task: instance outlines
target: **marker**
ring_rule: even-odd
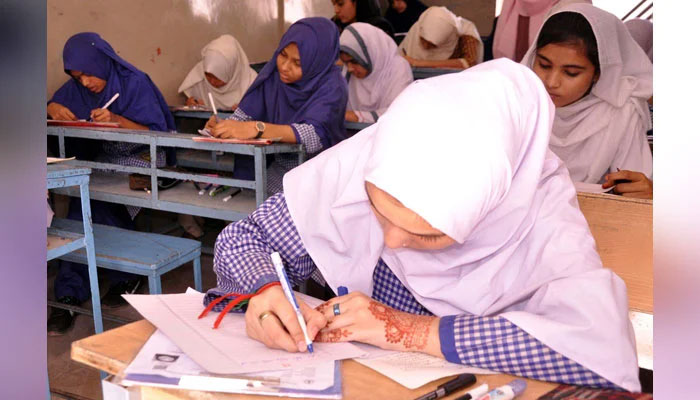
[[[239,188],[235,188],[233,192],[223,199],[223,202],[228,202],[232,197],[241,192],[241,189]]]
[[[223,185],[222,185],[212,189],[209,193],[210,197],[214,197],[224,191],[227,187]]]
[[[441,398],[456,391],[469,386],[476,382],[476,377],[472,374],[467,373],[459,375],[453,379],[441,385],[435,390],[417,398],[416,400],[432,400],[436,399]]]
[[[117,93],[101,108],[104,109],[105,109],[109,107],[120,95],[121,94]]]
[[[280,256],[278,252],[271,253],[271,258],[281,284],[284,293],[295,311],[299,324],[300,324],[309,353],[313,353],[313,346],[306,329],[306,324],[296,300],[294,296],[289,282]]]
[[[337,292],[339,297],[340,296],[346,295],[348,294],[348,290],[347,287],[343,286],[339,286]]]
[[[214,116],[217,123],[219,122],[218,117],[216,106],[214,102],[213,96],[212,96],[211,92],[208,92],[209,99],[210,101]]]
[[[488,384],[485,383],[467,392],[462,396],[454,400],[468,400],[477,399],[487,393],[488,393]]]
[[[201,189],[198,193],[199,195],[203,195],[207,191],[214,185],[210,183],[205,188]]]
[[[478,398],[478,400],[509,400],[513,399],[522,393],[523,393],[527,385],[525,381],[521,379],[516,379],[507,384],[494,389],[488,393]]]
[[[198,191],[201,191],[201,187],[199,186],[197,182],[193,181],[192,182],[193,184]]]

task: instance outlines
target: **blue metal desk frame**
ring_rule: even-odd
[[[128,186],[121,192],[108,192],[101,189],[96,179],[100,176],[95,174],[90,192],[94,199],[121,204],[213,218],[229,221],[235,221],[246,217],[268,197],[267,184],[266,155],[270,154],[285,153],[297,153],[300,165],[304,160],[305,155],[302,144],[274,144],[263,146],[223,143],[194,142],[192,138],[199,135],[176,133],[106,128],[95,128],[87,129],[67,127],[49,126],[46,134],[58,137],[60,156],[65,157],[65,137],[71,137],[142,144],[149,146],[151,163],[150,168],[130,167],[107,163],[74,160],[70,164],[94,169],[150,175],[152,189],[150,195],[136,191],[129,191]],[[251,181],[229,178],[213,177],[200,174],[168,171],[156,168],[157,147],[168,147],[216,151],[254,156],[255,180]],[[208,205],[197,204],[196,190],[191,190],[194,195],[189,198],[164,199],[159,194],[157,180],[161,177],[189,180],[250,189],[255,190],[255,199],[248,199],[239,194],[227,204],[217,200],[216,204]],[[60,193],[77,196],[77,191],[68,188],[59,190]],[[164,193],[174,193],[177,188]]]
[[[47,262],[84,247],[86,250],[91,293],[95,333],[100,333],[104,330],[101,311],[100,296],[97,273],[90,204],[89,183],[91,169],[59,164],[49,164],[47,168],[47,189],[54,189],[75,186],[79,186],[83,221],[83,235],[81,235],[52,228],[48,228],[48,235],[70,239],[70,242],[59,247],[47,250]]]

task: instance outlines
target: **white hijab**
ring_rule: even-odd
[[[226,34],[219,37],[205,46],[201,51],[202,58],[189,73],[178,89],[178,94],[183,92],[189,97],[195,97],[209,104],[208,92],[212,93],[217,109],[231,109],[233,105],[238,104],[248,88],[258,75],[250,66],[247,56],[237,40],[231,35]],[[205,72],[210,73],[227,83],[219,89],[214,87],[205,79]]]
[[[642,19],[631,19],[624,23],[633,38],[646,53],[652,63],[653,63],[653,24],[651,21]]]
[[[445,7],[433,6],[423,12],[418,20],[411,28],[399,47],[410,57],[422,60],[447,60],[454,52],[460,36],[469,35],[479,40],[477,63],[483,62],[483,44],[477,29],[471,21],[457,16]],[[436,45],[434,49],[426,50],[420,45],[420,36]]]
[[[597,41],[600,66],[600,77],[587,96],[567,106],[557,108],[549,147],[565,162],[574,181],[589,183],[602,183],[605,174],[620,169],[639,171],[652,178],[652,157],[645,134],[650,127],[650,115],[646,101],[652,94],[652,65],[646,55],[636,43],[622,22],[614,15],[588,4],[569,4],[553,8],[552,15],[566,11],[580,13],[590,24]],[[522,63],[532,68],[535,60],[536,40],[526,54]]]
[[[374,269],[380,257],[420,303],[438,316],[461,314],[505,317],[556,351],[629,390],[639,391],[634,337],[628,317],[626,289],[622,280],[602,265],[586,221],[578,208],[575,189],[561,160],[547,149],[554,108],[540,80],[532,71],[509,60],[499,58],[459,73],[413,82],[398,97],[378,122],[284,175],[284,191],[289,211],[307,251],[331,287],[343,285],[371,296]],[[458,243],[444,250],[426,251],[385,248],[381,227],[371,210],[363,183],[370,180]],[[427,138],[426,132],[440,133]]]
[[[340,51],[348,54],[365,66],[370,72],[365,78],[361,79],[350,76],[348,84],[349,94],[347,110],[374,113],[372,120],[363,122],[373,122],[384,112],[403,89],[413,81],[412,71],[409,63],[398,54],[395,41],[383,31],[367,23],[358,22],[352,24],[345,28],[340,36]]]

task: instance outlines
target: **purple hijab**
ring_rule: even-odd
[[[330,147],[346,138],[344,123],[345,110],[348,98],[347,84],[341,75],[340,68],[334,64],[339,56],[339,34],[334,24],[327,18],[314,17],[302,19],[293,24],[283,36],[277,49],[270,60],[261,71],[238,105],[244,112],[255,120],[276,124],[287,125],[294,123],[305,123],[313,125],[325,149]],[[277,55],[290,43],[296,43],[299,49],[302,68],[302,78],[295,83],[285,84],[280,79],[276,64]]]
[[[162,95],[149,76],[118,56],[111,46],[96,33],[84,32],[72,36],[65,44],[63,52],[64,69],[68,75],[72,69],[101,78],[107,82],[103,91],[95,95],[76,80],[72,78],[56,91],[50,101],[58,103],[68,108],[80,119],[89,119],[91,110],[102,107],[117,92],[121,96],[109,107],[110,111],[137,123],[148,126],[149,130],[162,131],[176,130],[174,120]]]

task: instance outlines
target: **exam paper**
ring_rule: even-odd
[[[489,370],[451,363],[443,359],[422,353],[414,352],[400,352],[383,350],[372,346],[361,344],[360,347],[366,351],[366,355],[361,358],[355,358],[356,361],[382,374],[410,389],[415,389],[435,380],[445,377],[464,373],[483,374],[496,374]]]
[[[204,308],[202,304],[203,294],[195,291],[187,291],[189,293],[161,295],[122,295],[126,300],[142,315],[158,328],[197,364],[212,373],[225,374],[232,374],[285,369],[292,367],[304,367],[324,362],[359,357],[366,353],[357,346],[350,343],[314,343],[314,353],[290,353],[284,350],[270,349],[262,343],[248,337],[245,331],[245,320],[243,314],[230,313],[225,316],[218,329],[213,329],[214,322],[219,314],[211,311],[205,318],[197,319]],[[312,307],[318,305],[322,301],[296,292],[296,295]]]
[[[250,374],[240,374],[226,377],[213,375],[209,375],[206,370],[197,364],[180,349],[160,330],[156,330],[144,345],[134,359],[124,371],[125,377],[122,383],[127,386],[135,384],[172,387],[177,386],[184,389],[197,390],[208,390],[219,381],[224,392],[246,392],[246,385],[237,387],[233,381],[240,379],[254,379],[268,382],[268,387],[308,391],[318,391],[325,390],[334,385],[335,361],[320,362],[314,365],[277,371],[269,371]],[[172,380],[158,379],[159,377],[176,378]],[[224,383],[228,383],[228,389]]]
[[[605,189],[602,188],[602,184],[597,184],[581,182],[574,182],[574,185],[577,192],[596,193],[606,193],[611,191],[614,189],[615,185],[609,188]]]

